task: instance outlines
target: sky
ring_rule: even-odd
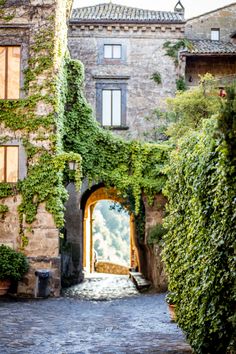
[[[234,2],[233,0],[182,0],[182,3],[185,8],[185,18],[190,18],[212,10],[225,6]],[[145,9],[148,9],[160,11],[173,11],[174,8],[178,0],[164,0],[166,1],[158,0],[112,0],[112,3]],[[95,5],[101,3],[109,3],[110,0],[74,0],[74,7],[82,7]]]

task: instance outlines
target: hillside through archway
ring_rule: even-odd
[[[117,195],[115,189],[108,189],[101,187],[93,192],[88,198],[85,206],[84,219],[83,242],[83,267],[87,275],[94,272],[117,274],[128,274],[129,268],[138,268],[139,264],[138,259],[138,253],[135,246],[135,239],[134,216],[122,207],[122,200]]]

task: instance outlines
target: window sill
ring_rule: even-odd
[[[128,130],[129,128],[129,126],[102,126],[104,129],[109,130]]]

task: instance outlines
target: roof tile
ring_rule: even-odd
[[[192,43],[188,49],[185,48],[182,52],[186,52],[188,53],[197,55],[198,54],[236,54],[236,46],[229,42],[216,41],[208,40],[192,40],[188,42]]]
[[[73,9],[71,21],[86,22],[134,22],[151,23],[170,22],[179,23],[184,22],[184,18],[180,13],[174,12],[169,12],[148,10],[130,7],[120,5],[111,3],[106,3],[98,5]]]

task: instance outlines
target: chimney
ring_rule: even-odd
[[[184,17],[185,9],[181,2],[182,1],[178,1],[176,5],[175,4],[174,12],[178,13],[182,16]]]

